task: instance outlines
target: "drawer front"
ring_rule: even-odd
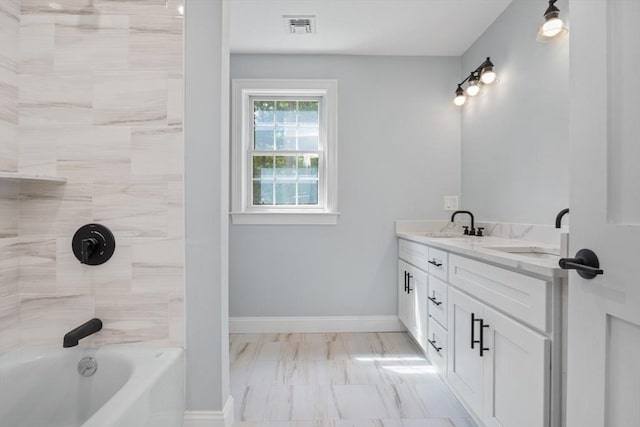
[[[429,316],[439,323],[444,329],[447,329],[447,284],[432,276],[429,279],[428,293],[427,298],[429,309]]]
[[[428,271],[431,275],[436,277],[446,282],[448,279],[447,277],[448,273],[448,253],[444,251],[429,247],[427,264],[428,262]]]
[[[429,321],[429,334],[427,344],[427,354],[431,363],[433,364],[439,374],[443,377],[445,377],[447,373],[447,332],[436,322],[431,318]]]
[[[429,249],[427,246],[401,239],[399,239],[399,257],[404,260],[426,272],[428,269],[429,264],[427,262]]]
[[[449,283],[463,290],[481,300],[543,331],[550,331],[550,313],[547,302],[551,296],[551,282],[517,273],[477,261],[452,254],[450,258],[449,273]]]

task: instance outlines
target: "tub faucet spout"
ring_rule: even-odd
[[[97,318],[93,318],[72,330],[65,335],[63,341],[63,347],[65,348],[77,346],[80,339],[84,338],[101,330],[103,325],[101,320]]]

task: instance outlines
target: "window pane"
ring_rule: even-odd
[[[281,124],[283,123],[292,124],[296,124],[296,101],[276,101],[276,122]]]
[[[302,178],[318,178],[318,155],[305,155],[303,156],[298,156],[298,176]]]
[[[274,144],[274,127],[256,126],[254,133],[254,149],[259,150],[273,150]]]
[[[275,198],[276,205],[296,205],[296,182],[293,183],[276,183],[275,188],[276,193]]]
[[[253,179],[273,179],[274,175],[273,162],[273,156],[253,156]]]
[[[296,179],[296,156],[275,156],[275,173],[278,179]]]
[[[319,147],[319,127],[304,126],[298,128],[298,150],[317,150]]]
[[[256,124],[273,124],[274,120],[274,113],[275,101],[254,101],[254,119]]]
[[[318,112],[319,101],[298,101],[298,122],[301,124],[318,124],[319,117]]]
[[[276,150],[296,150],[296,131],[295,127],[280,128],[281,127],[276,129]]]
[[[303,181],[298,184],[298,204],[303,205],[318,205],[318,181]]]
[[[273,205],[273,181],[253,181],[253,205]]]

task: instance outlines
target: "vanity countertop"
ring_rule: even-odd
[[[516,271],[548,277],[567,277],[567,271],[560,268],[558,264],[559,257],[547,254],[559,254],[559,246],[546,243],[541,243],[500,237],[484,236],[480,237],[474,236],[453,235],[444,233],[409,231],[396,231],[396,237],[419,243],[460,255],[491,263],[495,265],[508,268]],[[529,253],[529,255],[517,254],[518,250]]]

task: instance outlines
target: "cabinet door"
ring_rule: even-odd
[[[414,320],[414,303],[413,294],[407,291],[408,277],[412,268],[409,264],[399,259],[398,266],[398,313],[400,321],[404,324],[408,331],[413,334],[415,330]]]
[[[448,297],[448,348],[447,377],[449,384],[458,394],[461,399],[481,418],[483,409],[483,376],[484,366],[483,359],[480,355],[478,342],[472,345],[472,341],[479,339],[480,325],[475,319],[482,319],[484,306],[479,302],[449,286]]]
[[[426,273],[416,268],[412,268],[410,282],[411,294],[414,298],[414,313],[415,331],[414,338],[426,353],[427,350],[428,326],[428,308],[427,301],[428,277]]]
[[[513,320],[489,308],[485,308],[484,317],[484,324],[490,326],[484,330],[485,347],[490,350],[484,352],[485,376],[485,386],[484,421],[487,427],[547,427],[549,423],[550,344],[548,339]]]

